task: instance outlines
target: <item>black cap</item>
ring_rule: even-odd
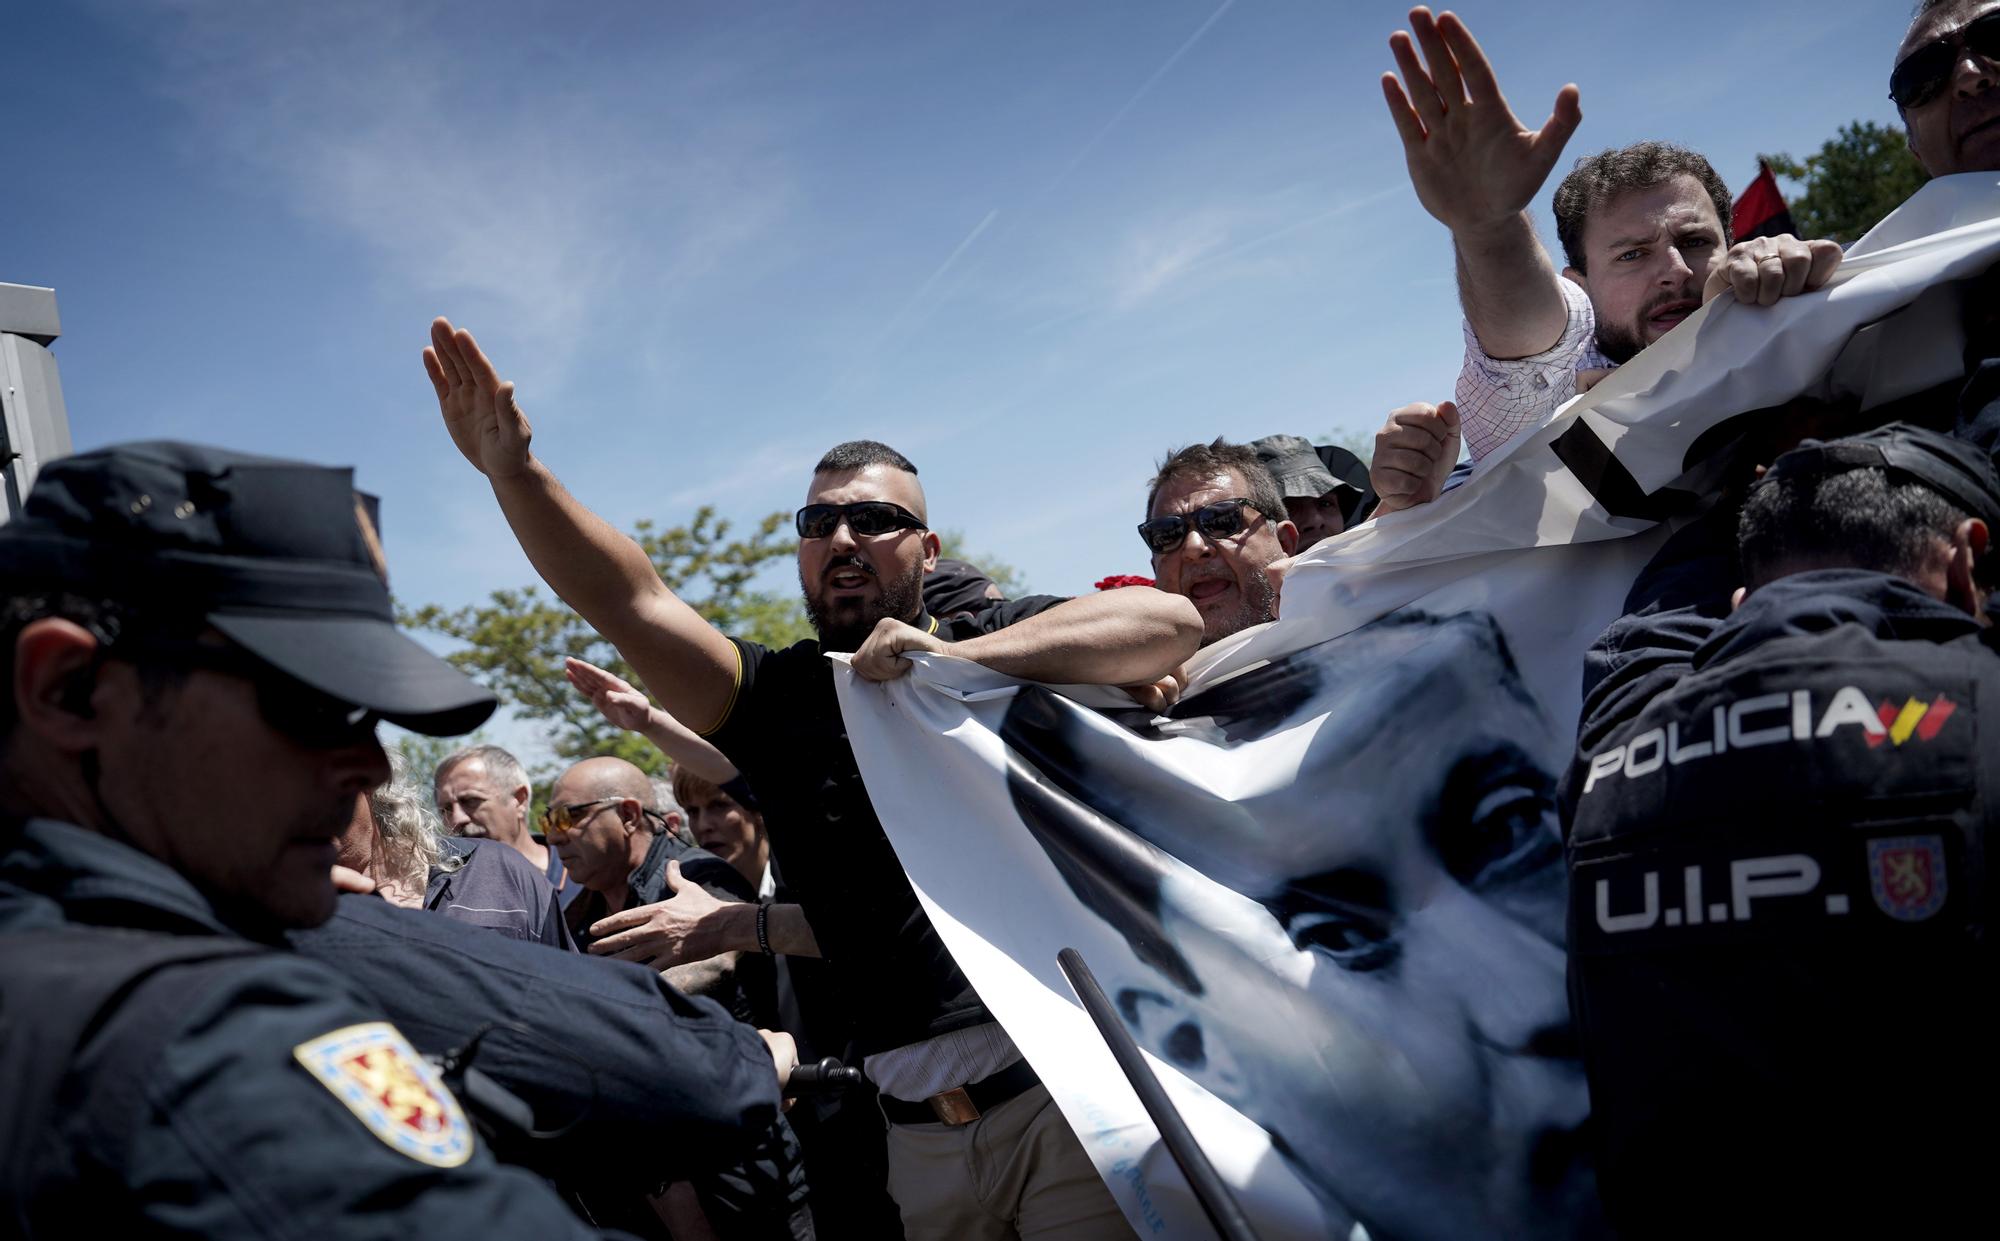
[[[1878,468],[1931,489],[1968,515],[1984,521],[1990,529],[2000,533],[2000,478],[1986,452],[1965,440],[1897,422],[1860,434],[1830,441],[1806,440],[1771,464],[1760,483],[1783,479],[1832,475],[1862,468]]]
[[[41,585],[124,603],[154,614],[199,617],[272,667],[322,692],[416,732],[442,736],[470,731],[498,706],[492,694],[396,629],[373,499],[354,491],[351,470],[255,456],[184,442],[150,442],[116,446],[57,460],[43,467],[18,519],[0,526],[0,577],[11,591]]]

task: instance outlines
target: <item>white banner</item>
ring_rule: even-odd
[[[960,659],[922,657],[910,678],[877,686],[838,669],[842,710],[877,812],[947,946],[1049,1087],[1141,1237],[1209,1238],[1210,1227],[1055,963],[1059,948],[1081,951],[1261,1236],[1524,1237],[1572,1235],[1591,1216],[1580,1125],[1588,1103],[1568,1031],[1563,952],[1564,880],[1552,788],[1572,755],[1583,650],[1619,612],[1632,581],[1669,532],[1660,517],[1677,493],[1703,494],[1733,417],[1809,395],[1874,407],[1961,374],[1960,290],[2000,257],[2000,179],[1973,174],[1934,181],[1853,249],[1830,289],[1759,309],[1716,301],[1536,430],[1504,446],[1440,501],[1363,526],[1301,555],[1286,577],[1281,620],[1203,650],[1181,705],[1155,717],[1108,689],[1021,686]]]

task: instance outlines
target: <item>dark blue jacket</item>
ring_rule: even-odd
[[[457,921],[494,930],[513,938],[571,950],[577,947],[564,920],[562,906],[552,885],[520,853],[499,841],[446,836],[440,840],[440,863],[430,869],[423,907]]]
[[[1983,1133],[1995,1105],[1992,953],[1985,940],[1986,830],[2000,806],[2000,747],[1987,735],[2000,708],[2000,660],[1978,622],[1898,578],[1855,569],[1791,575],[1760,588],[1726,619],[1668,612],[1624,625],[1617,661],[1588,697],[1576,761],[1564,781],[1569,817],[1571,1001],[1589,1078],[1606,1210],[1622,1235],[1935,1235],[1984,1208]]]
[[[240,937],[189,882],[160,861],[105,836],[38,819],[0,832],[0,1074],[8,1105],[1,1125],[8,1234],[51,1237],[168,1235],[266,1238],[592,1236],[538,1177],[500,1164],[464,1131],[455,1100],[401,1088],[396,1113],[452,1138],[428,1163],[391,1143],[396,1124],[362,1119],[366,1096],[345,1098],[307,1068],[344,1035],[370,1041],[373,1067],[408,1067],[381,1006],[325,965]],[[165,948],[191,958],[136,974],[132,963]],[[51,972],[56,958],[86,965]]]
[[[685,996],[647,967],[519,942],[422,911],[401,909],[373,896],[345,896],[328,924],[289,935],[294,949],[338,972],[372,998],[426,1055],[456,1050],[481,1036],[473,1064],[535,1108],[538,1129],[568,1131],[525,1154],[524,1161],[567,1184],[617,1185],[636,1192],[739,1160],[778,1116],[778,1091],[769,1053],[753,1028],[735,1020],[713,1001]]]

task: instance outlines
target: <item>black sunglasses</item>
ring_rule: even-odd
[[[862,501],[848,504],[814,504],[803,507],[795,515],[795,526],[800,538],[815,539],[830,537],[844,518],[852,533],[859,537],[883,535],[897,530],[927,530],[927,522],[898,505],[885,501]]]
[[[1140,524],[1137,529],[1146,546],[1156,555],[1172,552],[1183,544],[1191,524],[1208,540],[1231,538],[1243,532],[1252,521],[1245,511],[1260,512],[1248,498],[1233,498],[1205,505],[1188,513],[1159,517]]]
[[[219,672],[249,681],[255,690],[260,713],[271,727],[307,749],[340,749],[373,739],[380,714],[319,691],[287,675],[243,648],[148,635],[121,640],[108,653],[108,657],[165,667],[196,668]]]
[[[1969,50],[1989,60],[2000,61],[2000,10],[1980,16],[1951,35],[1922,45],[1896,65],[1891,75],[1889,97],[1902,108],[1920,106],[1933,100],[1945,89],[1965,51]]]

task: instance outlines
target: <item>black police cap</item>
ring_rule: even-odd
[[[1826,476],[1863,468],[1880,468],[1897,477],[1926,486],[1969,516],[1983,520],[1992,531],[2000,532],[2000,478],[1986,452],[1965,440],[1898,422],[1860,434],[1829,441],[1807,440],[1772,463],[1761,482],[1767,483],[1782,479]]]
[[[449,736],[478,727],[498,706],[493,694],[396,630],[374,500],[353,490],[352,470],[249,455],[196,444],[163,441],[120,445],[56,460],[43,467],[18,519],[0,526],[0,577],[11,591],[54,588],[117,602],[147,613],[200,618],[274,668],[323,693],[371,710],[408,730]]]

